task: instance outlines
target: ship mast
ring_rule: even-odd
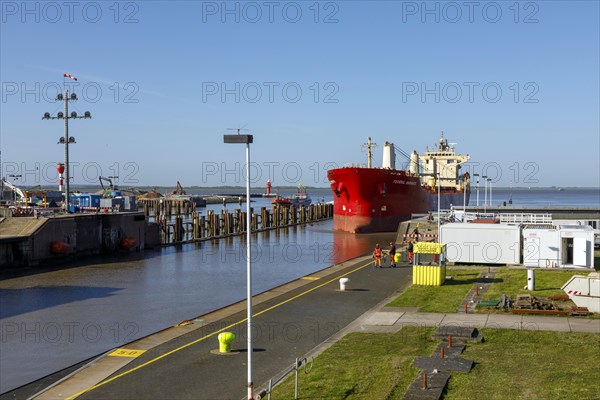
[[[360,146],[367,149],[367,157],[368,155],[367,162],[367,168],[372,168],[372,149],[373,149],[378,146],[377,145],[376,143],[372,143],[371,137],[368,137],[368,142]]]

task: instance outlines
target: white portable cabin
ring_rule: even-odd
[[[561,225],[555,226],[523,227],[523,265],[531,267],[553,268],[562,267],[576,267],[589,268],[593,267],[593,253],[594,233],[593,228],[587,225]]]
[[[449,223],[440,226],[440,243],[446,244],[446,258],[447,262],[464,263],[491,264],[521,264],[521,235],[520,226],[486,223]]]

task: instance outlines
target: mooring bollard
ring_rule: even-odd
[[[345,291],[346,289],[346,285],[349,281],[349,278],[340,278],[339,281],[340,287],[340,291]]]
[[[468,313],[468,305],[466,302],[464,305],[464,312],[467,313]]]
[[[476,296],[479,296],[479,286],[476,286]]]
[[[231,352],[231,344],[235,338],[235,334],[234,334],[230,332],[223,332],[218,335],[219,347],[219,351],[222,353],[227,353]]]
[[[423,384],[422,389],[426,390],[427,388],[427,372],[425,371],[423,371]]]
[[[445,358],[445,349],[442,345],[441,349],[441,353],[440,351],[441,358]]]
[[[448,348],[451,348],[452,346],[452,336],[448,336]]]

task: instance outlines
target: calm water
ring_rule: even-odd
[[[245,298],[245,242],[243,236],[218,241],[167,248],[126,257],[93,259],[69,268],[41,272],[34,275],[0,280],[0,392],[5,392],[127,342]],[[394,234],[358,235],[332,232],[332,220],[322,223],[256,234],[253,247],[253,274],[254,292],[258,293],[370,251],[375,242],[388,242]],[[600,206],[599,190],[566,189],[563,193],[556,190],[513,190],[513,204],[537,205]],[[497,204],[509,200],[510,190],[493,190],[493,203]],[[333,199],[329,190],[311,190],[312,201]],[[270,206],[270,199],[255,199],[252,207]],[[223,205],[211,205],[208,209],[221,210]],[[239,208],[238,204],[227,204],[227,209]],[[471,205],[477,200],[473,192]],[[282,193],[291,196],[293,190]],[[483,204],[483,190],[479,201]]]
[[[600,188],[592,189],[573,189],[567,188],[562,191],[555,189],[513,189],[512,191],[508,189],[492,189],[492,200],[494,205],[499,205],[505,202],[508,204],[512,194],[513,205],[522,205],[527,206],[531,205],[540,206],[563,206],[600,207]],[[476,191],[474,188],[470,200],[470,205],[476,205]],[[480,204],[483,204],[484,198],[484,190],[480,186],[479,193]]]

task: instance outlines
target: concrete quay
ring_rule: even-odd
[[[60,261],[68,257],[104,254],[128,250],[138,251],[160,244],[159,227],[155,224],[149,224],[144,214],[140,212],[120,212],[118,213],[90,213],[58,214],[48,217],[44,216],[32,217],[10,217],[0,218],[0,272],[17,268],[34,266],[43,263]]]

